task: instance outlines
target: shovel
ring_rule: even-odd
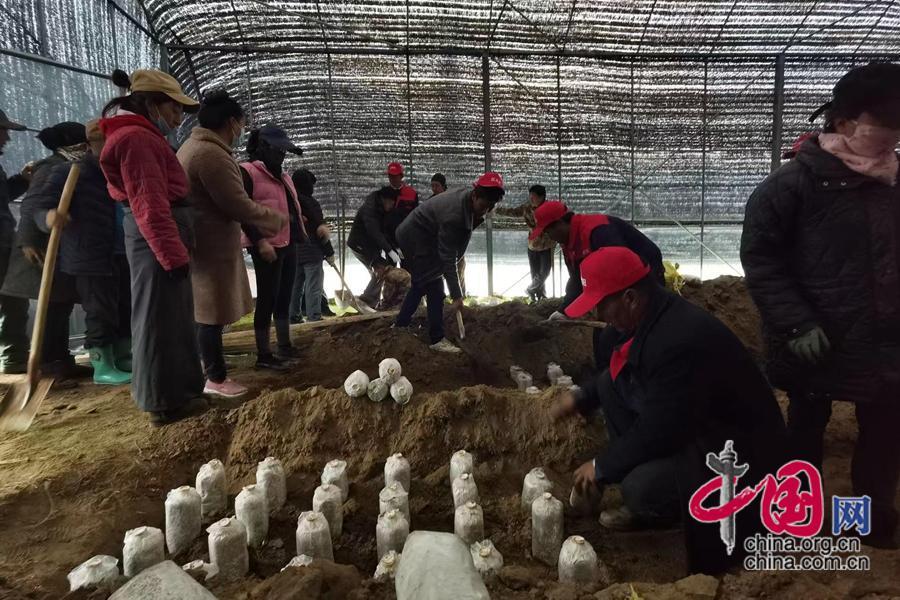
[[[15,431],[24,431],[28,429],[53,383],[53,378],[42,378],[39,369],[41,363],[43,338],[60,239],[80,170],[78,164],[72,164],[64,186],[46,251],[31,340],[31,348],[27,366],[27,372],[24,379],[11,384],[0,401],[0,430]]]
[[[350,290],[348,285],[347,285],[343,275],[335,263],[332,266],[338,275],[340,279],[343,288],[350,298],[353,307],[361,314],[372,314],[377,312],[369,306],[367,310],[363,309],[355,295]]]
[[[462,314],[459,310],[456,314],[456,319],[458,327],[459,334],[460,340],[465,339],[465,327]]]

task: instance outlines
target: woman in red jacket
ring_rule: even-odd
[[[156,70],[137,70],[130,77],[118,70],[113,74],[113,83],[131,90],[128,95],[113,99],[104,109],[100,127],[107,139],[100,160],[112,198],[125,204],[124,226],[126,251],[131,273],[133,355],[132,394],[139,407],[151,415],[151,423],[158,426],[178,420],[200,404],[204,383],[194,329],[193,301],[189,267],[193,231],[189,209],[184,200],[189,190],[188,179],[166,138],[181,123],[183,111],[195,108],[199,103],[184,94],[175,78]]]

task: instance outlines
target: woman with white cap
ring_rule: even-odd
[[[158,426],[183,418],[194,408],[205,405],[201,398],[204,384],[194,329],[193,297],[189,269],[193,232],[190,209],[185,202],[189,189],[187,177],[166,137],[180,125],[184,110],[194,110],[199,102],[184,94],[180,85],[173,77],[157,70],[137,70],[130,77],[118,70],[113,75],[114,83],[130,90],[129,94],[112,100],[105,106],[100,126],[106,138],[100,160],[112,199],[126,203],[124,220],[125,244],[131,272],[133,354],[132,377],[132,395],[140,408],[151,414],[151,423]]]

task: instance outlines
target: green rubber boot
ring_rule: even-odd
[[[131,379],[131,374],[127,372],[123,372],[116,368],[114,358],[114,349],[112,345],[103,347],[90,349],[90,357],[94,372],[93,380],[95,384],[106,385],[121,385],[130,383]]]
[[[114,345],[115,366],[119,371],[131,373],[132,369],[132,338],[119,338]]]

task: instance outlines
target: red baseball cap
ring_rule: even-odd
[[[569,211],[566,205],[561,201],[545,201],[535,210],[534,215],[536,225],[529,235],[529,239],[533,240],[540,236],[548,226],[562,218]]]
[[[501,174],[494,172],[486,172],[478,178],[474,184],[474,187],[487,187],[504,189],[504,184]]]
[[[397,162],[390,162],[387,168],[386,174],[391,176],[398,175],[404,175],[404,169],[401,163]]]
[[[580,274],[584,292],[563,311],[568,316],[574,318],[581,317],[609,296],[628,288],[644,278],[651,270],[636,253],[625,247],[611,246],[598,249],[585,258],[580,265]]]

